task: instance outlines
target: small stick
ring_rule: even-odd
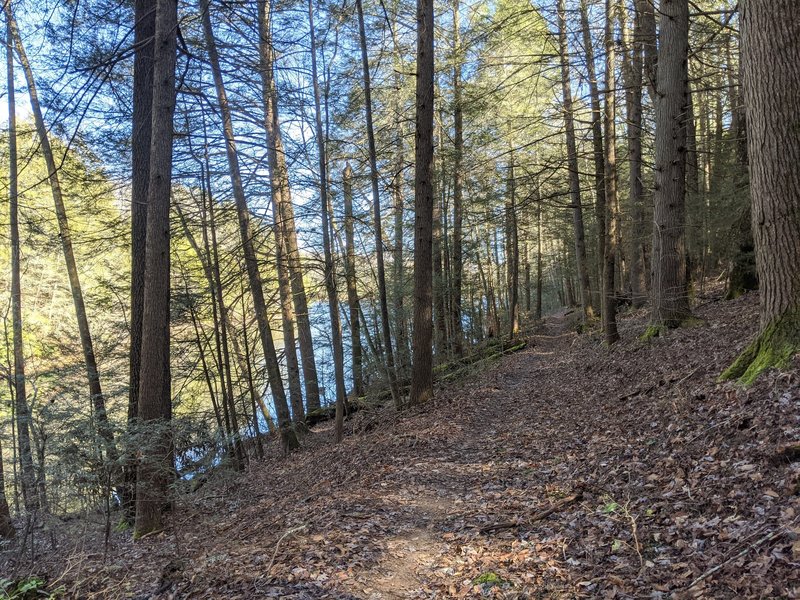
[[[293,534],[303,530],[307,528],[307,525],[302,525],[288,530],[278,539],[272,557],[268,566],[266,569],[266,573],[270,574],[269,573],[274,564],[279,548],[284,539]]]
[[[164,531],[163,527],[162,529],[158,529],[147,533],[137,538],[137,542],[145,539],[149,537],[152,537],[164,532]]]
[[[730,558],[705,572],[697,578],[688,586],[687,590],[692,588],[696,585],[720,570],[733,561],[744,556],[752,550],[765,543],[779,537],[786,532],[781,528],[761,538]]]
[[[579,490],[573,494],[562,499],[557,502],[549,508],[535,514],[527,523],[530,523],[545,519],[554,513],[559,511],[568,505],[583,498],[583,491]],[[526,523],[517,521],[503,522],[488,525],[480,528],[480,532],[484,533],[517,527]]]

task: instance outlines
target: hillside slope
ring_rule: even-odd
[[[696,311],[706,323],[643,343],[637,337],[645,328],[645,313],[633,313],[621,322],[623,341],[610,351],[590,336],[576,336],[564,315],[550,318],[534,334],[527,348],[438,393],[435,404],[400,416],[389,410],[359,413],[348,425],[346,441],[334,447],[330,429],[317,429],[302,451],[284,460],[277,455],[245,474],[210,484],[181,500],[170,531],[133,543],[129,533],[114,534],[105,563],[101,544],[63,546],[49,556],[52,585],[84,598],[466,598],[483,597],[521,598],[800,597],[800,463],[787,446],[800,443],[800,372],[768,373],[752,388],[715,384],[715,378],[745,344],[757,324],[755,296],[730,302],[712,301]]]

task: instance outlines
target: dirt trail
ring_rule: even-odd
[[[706,323],[645,344],[636,337],[645,327],[645,313],[634,313],[621,321],[622,342],[610,351],[594,335],[575,335],[565,314],[550,318],[535,331],[527,348],[473,373],[461,383],[438,391],[435,402],[419,411],[356,415],[342,444],[333,446],[330,428],[318,429],[305,443],[305,450],[285,460],[276,454],[243,476],[211,484],[180,502],[173,531],[135,544],[124,533],[114,537],[107,564],[86,556],[64,580],[84,597],[195,598],[317,598],[373,600],[460,598],[734,598],[767,597],[800,598],[799,463],[775,458],[785,444],[800,441],[800,380],[796,366],[786,374],[770,374],[749,390],[714,381],[752,334],[755,322],[755,297],[730,302],[711,302],[696,311]]]
[[[483,491],[492,497],[501,489],[497,477],[498,473],[510,474],[527,466],[530,455],[510,451],[519,437],[528,434],[531,419],[540,418],[542,407],[537,401],[519,404],[520,395],[535,400],[537,380],[560,367],[554,357],[563,356],[576,334],[565,331],[563,314],[548,319],[530,339],[528,348],[506,361],[501,370],[493,369],[479,377],[479,387],[469,390],[482,398],[483,402],[465,408],[456,415],[458,432],[433,445],[420,457],[412,449],[411,456],[395,455],[397,463],[411,462],[401,470],[402,475],[388,499],[403,508],[392,524],[390,533],[383,543],[385,550],[375,565],[362,576],[366,583],[363,591],[370,598],[416,598],[433,588],[430,574],[439,568],[449,575],[456,572],[443,566],[450,547],[446,540],[453,535],[454,525],[466,525],[465,510],[474,505],[475,496]],[[482,514],[475,515],[472,526],[499,514],[487,505]]]

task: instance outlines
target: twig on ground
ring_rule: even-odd
[[[497,523],[484,526],[479,529],[480,533],[485,533],[518,527],[522,525],[529,524],[545,519],[554,513],[583,498],[583,490],[579,488],[576,492],[558,501],[549,508],[537,513],[527,521],[514,521]]]
[[[306,529],[308,527],[306,525],[302,525],[297,527],[289,529],[279,538],[277,542],[271,559],[269,564],[266,569],[266,573],[269,574],[274,564],[278,551],[283,540],[289,536],[299,532]]]
[[[690,589],[717,572],[735,560],[744,556],[752,550],[767,542],[771,541],[786,533],[785,528],[781,528],[761,538],[749,545],[741,551],[735,554],[718,565],[708,570],[694,580],[686,589]]]
[[[145,539],[149,537],[152,537],[164,532],[164,531],[163,527],[162,529],[158,529],[147,533],[142,535],[137,538],[137,542]]]

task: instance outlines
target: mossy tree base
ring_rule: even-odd
[[[721,374],[720,381],[738,379],[743,385],[750,385],[766,370],[772,368],[782,369],[786,367],[793,356],[800,351],[800,315],[793,315],[792,317],[786,316],[774,322],[769,326],[743,351],[732,365]]]

